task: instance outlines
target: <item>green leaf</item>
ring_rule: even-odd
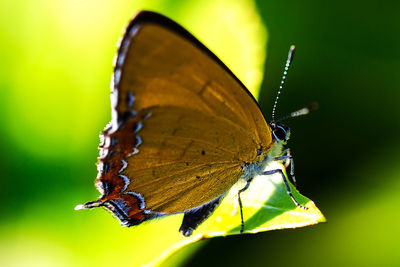
[[[272,175],[261,175],[254,177],[249,188],[241,194],[245,226],[244,233],[255,233],[272,230],[303,227],[327,221],[323,215],[312,201],[306,197],[301,195],[291,184],[292,194],[299,203],[307,207],[307,210],[296,207],[286,192],[282,177],[279,173]],[[246,183],[245,181],[239,181],[229,192],[215,212],[194,232],[192,236],[180,240],[173,244],[151,262],[148,266],[156,266],[172,254],[181,248],[202,239],[212,237],[234,235],[239,234],[240,230],[240,215],[237,198],[237,193],[239,189],[243,188]],[[277,162],[271,162],[265,170],[282,169],[286,175],[285,169],[283,165]],[[180,227],[178,223],[176,230]]]

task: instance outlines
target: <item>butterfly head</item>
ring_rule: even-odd
[[[271,122],[270,125],[272,132],[272,134],[274,138],[277,142],[281,142],[285,144],[288,140],[290,136],[290,129],[287,127],[277,122]]]

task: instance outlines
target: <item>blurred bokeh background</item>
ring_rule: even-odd
[[[254,93],[259,91],[259,101],[265,114],[269,117],[289,46],[295,43],[297,53],[278,107],[278,114],[284,115],[313,101],[319,102],[320,109],[309,116],[288,121],[293,132],[289,145],[294,155],[299,190],[314,201],[327,217],[329,223],[300,229],[211,239],[177,255],[173,265],[202,266],[207,265],[248,266],[400,266],[399,240],[400,172],[399,158],[400,42],[398,13],[400,5],[399,1],[253,1],[249,0],[187,1],[165,0],[149,1],[42,0],[36,1],[0,0],[0,152],[0,180],[2,204],[0,208],[0,266],[135,266],[152,258],[149,248],[155,251],[164,238],[163,228],[129,229],[120,227],[112,217],[101,209],[78,213],[72,209],[76,204],[96,198],[98,194],[93,185],[99,133],[110,118],[109,101],[109,84],[112,71],[112,60],[123,28],[135,12],[144,8],[160,12],[178,21],[220,56]]]

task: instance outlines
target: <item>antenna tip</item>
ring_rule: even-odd
[[[295,47],[296,46],[292,45],[291,44],[288,56],[288,60],[290,63],[293,59],[295,51]]]

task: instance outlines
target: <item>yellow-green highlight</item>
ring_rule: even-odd
[[[215,52],[250,89],[256,96],[261,84],[266,47],[266,31],[253,1],[244,0],[232,1],[136,1],[119,0],[115,1],[58,1],[42,0],[38,1],[7,0],[0,2],[0,53],[2,58],[0,92],[2,103],[1,135],[5,148],[10,152],[3,162],[10,170],[3,173],[1,178],[6,184],[1,188],[10,188],[3,196],[6,200],[0,223],[0,266],[137,266],[150,262],[171,245],[170,241],[176,238],[181,239],[178,229],[183,215],[167,217],[132,228],[122,228],[115,219],[102,209],[82,212],[74,211],[74,206],[98,195],[93,185],[96,174],[95,162],[97,154],[98,134],[110,119],[109,86],[113,68],[112,61],[117,48],[116,44],[129,20],[138,11],[144,9],[157,11],[179,22]],[[13,190],[17,184],[23,188]]]
[[[8,46],[3,47],[3,51],[12,51],[11,58],[9,53],[4,53],[14,64],[11,75],[7,79],[9,89],[4,92],[6,101],[7,126],[5,130],[14,143],[36,157],[54,157],[61,158],[67,153],[70,157],[93,143],[93,134],[99,131],[99,126],[109,115],[108,91],[112,68],[112,59],[116,50],[116,43],[127,23],[134,13],[145,8],[159,11],[180,22],[199,38],[223,60],[257,96],[262,78],[266,40],[266,31],[252,1],[190,1],[186,1],[184,5],[177,5],[173,12],[165,12],[168,1],[163,2],[158,5],[151,1],[143,1],[136,4],[125,1],[114,2],[104,1],[18,1],[4,3],[3,12],[7,10],[10,21],[3,21],[3,29],[9,31],[10,24],[14,21],[12,36],[7,36]],[[35,142],[27,142],[28,135]]]

